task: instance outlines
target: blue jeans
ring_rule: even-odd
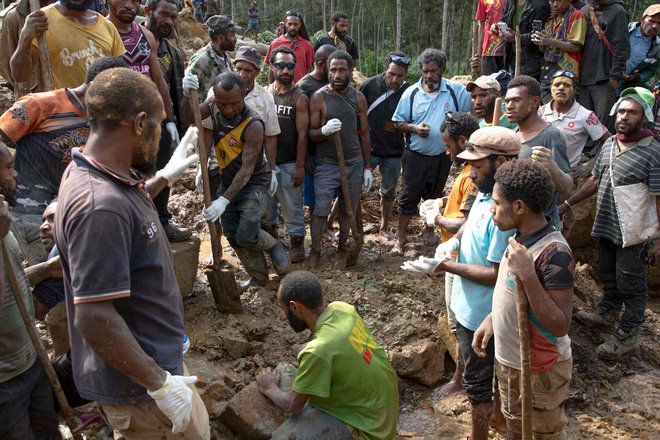
[[[396,189],[401,170],[401,157],[381,157],[372,155],[370,159],[370,166],[373,168],[379,167],[381,178],[381,182],[379,194],[383,198],[393,200],[396,195]]]
[[[239,192],[227,207],[221,218],[223,233],[226,237],[232,248],[241,247],[250,249],[257,245],[259,239],[260,221],[265,210],[268,196],[266,190],[249,190]],[[227,188],[222,188],[223,194]]]
[[[280,206],[282,209],[284,220],[288,234],[293,237],[304,237],[305,233],[305,229],[303,205],[303,186],[302,184],[297,187],[293,187],[292,177],[296,164],[293,162],[278,165],[279,171],[277,174],[278,184],[278,188],[274,197],[269,197],[266,210],[263,220],[264,225],[277,225]]]

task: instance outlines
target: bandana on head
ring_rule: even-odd
[[[642,87],[630,87],[622,91],[620,97],[613,106],[610,112],[610,116],[614,116],[621,102],[628,99],[631,99],[637,102],[642,106],[645,115],[648,121],[654,121],[653,109],[655,99],[653,93]]]

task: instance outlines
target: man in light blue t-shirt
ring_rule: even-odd
[[[495,126],[481,128],[474,132],[466,144],[466,150],[457,156],[472,166],[470,176],[478,186],[479,192],[467,220],[456,235],[439,246],[433,259],[421,257],[418,261],[404,263],[404,269],[426,273],[448,272],[455,274],[450,307],[457,319],[456,332],[459,348],[459,354],[464,366],[462,383],[472,407],[472,430],[470,438],[487,438],[490,416],[493,410],[493,397],[492,386],[494,367],[494,345],[491,341],[486,351],[487,357],[479,357],[473,350],[471,345],[474,333],[486,316],[491,312],[494,286],[496,282],[499,264],[508,245],[508,240],[516,230],[500,231],[494,222],[491,210],[493,203],[492,194],[495,172],[501,165],[516,158],[522,145],[515,133],[507,128]],[[457,248],[458,252],[457,262],[450,258]]]
[[[441,198],[451,165],[451,158],[445,154],[445,146],[439,129],[445,118],[451,119],[451,113],[460,111],[467,112],[471,107],[470,95],[461,84],[442,78],[446,64],[446,56],[441,50],[429,48],[423,51],[417,60],[422,77],[415,85],[411,85],[403,94],[392,118],[398,130],[406,134],[406,146],[402,158],[403,190],[399,202],[399,224],[396,245],[392,252],[403,255],[407,229],[411,216],[417,213],[420,200]],[[437,241],[435,237],[433,227],[426,227],[424,233],[425,241]]]

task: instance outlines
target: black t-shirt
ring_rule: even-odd
[[[354,41],[350,37],[346,36],[342,38],[338,37],[336,39],[329,35],[329,33],[326,33],[319,37],[314,46],[314,51],[318,50],[322,45],[329,44],[336,47],[340,50],[344,50],[349,53],[354,60],[359,59],[358,49]],[[340,46],[343,44],[345,48]]]
[[[371,141],[371,147],[373,155],[380,157],[399,157],[403,154],[403,150],[405,145],[403,133],[397,131],[391,132],[383,131],[384,123],[391,121],[403,93],[410,85],[405,83],[395,91],[390,91],[387,86],[384,79],[384,74],[380,74],[366,80],[360,87],[360,91],[365,97],[367,101],[367,108],[372,110],[367,115]],[[381,97],[384,93],[388,93],[387,97],[375,107],[371,109],[372,104]]]
[[[183,374],[182,347],[184,332],[182,299],[173,268],[169,244],[152,201],[138,180],[126,180],[92,163],[75,148],[72,162],[65,172],[60,189],[56,218],[57,243],[62,261],[75,383],[82,397],[103,404],[131,404],[149,399],[146,390],[107,364],[83,339],[74,326],[77,304],[110,300],[144,352],[162,368],[174,375]]]
[[[278,120],[280,128],[280,134],[277,138],[276,165],[295,162],[297,157],[297,151],[298,133],[296,123],[296,104],[300,96],[304,94],[303,90],[295,84],[290,91],[282,93],[276,91],[273,83],[268,89],[273,97],[277,111]]]

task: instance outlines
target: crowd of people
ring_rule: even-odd
[[[41,1],[41,9],[31,12],[28,0],[19,0],[2,11],[0,74],[13,88],[17,101],[0,118],[0,234],[2,238],[0,298],[0,438],[60,439],[57,413],[44,365],[40,364],[17,305],[22,296],[31,318],[43,319],[56,304],[66,302],[70,349],[53,363],[70,403],[98,402],[102,419],[120,439],[169,438],[210,439],[209,415],[182,360],[186,350],[182,300],[174,272],[169,242],[187,241],[193,233],[171,222],[169,190],[189,168],[197,166],[196,186],[202,191],[202,166],[208,169],[212,201],[201,214],[227,240],[249,277],[237,286],[242,290],[270,283],[269,264],[280,277],[276,300],[293,330],[313,335],[297,356],[299,366],[290,390],[279,389],[279,373],[266,368],[256,378],[259,390],[276,405],[295,415],[274,432],[273,438],[390,439],[397,435],[398,381],[386,353],[353,306],[343,302],[324,303],[321,284],[312,272],[323,260],[323,243],[336,243],[339,253],[348,253],[351,222],[362,226],[361,197],[372,188],[375,168],[380,174],[380,235],[394,257],[410,256],[407,233],[413,217],[422,217],[421,241],[436,247],[434,254],[403,262],[402,270],[429,275],[444,273],[446,312],[458,355],[454,378],[440,389],[443,396],[464,389],[472,408],[470,440],[485,440],[492,425],[512,439],[521,438],[521,363],[516,296],[521,290],[529,305],[534,438],[565,438],[564,401],[568,398],[573,360],[568,332],[572,319],[575,259],[562,233],[572,228],[574,206],[597,192],[592,235],[598,240],[598,274],[604,290],[596,310],[578,312],[574,318],[586,324],[613,329],[612,336],[596,349],[601,358],[614,361],[637,351],[648,295],[647,270],[660,256],[660,202],[659,83],[660,5],[654,3],[633,23],[619,0],[576,1],[562,0],[479,0],[476,17],[481,51],[469,60],[478,75],[465,85],[444,76],[448,58],[442,50],[428,47],[416,56],[393,50],[383,59],[383,71],[354,87],[353,78],[360,52],[348,33],[349,15],[333,12],[329,30],[312,44],[301,13],[289,9],[283,19],[283,32],[270,45],[264,59],[255,45],[237,43],[243,30],[226,16],[206,11],[203,19],[211,41],[187,59],[174,37],[180,4],[175,0]],[[251,2],[248,30],[258,33],[259,8]],[[198,138],[203,138],[209,161],[198,165]],[[417,82],[406,81],[414,62],[422,76]],[[453,165],[458,174],[447,194],[444,190]],[[335,241],[326,239],[336,219],[340,227]],[[265,64],[268,86],[255,81]],[[147,16],[142,25],[136,19],[142,8]],[[45,40],[48,58],[38,47]],[[308,227],[311,245],[304,249]]]

